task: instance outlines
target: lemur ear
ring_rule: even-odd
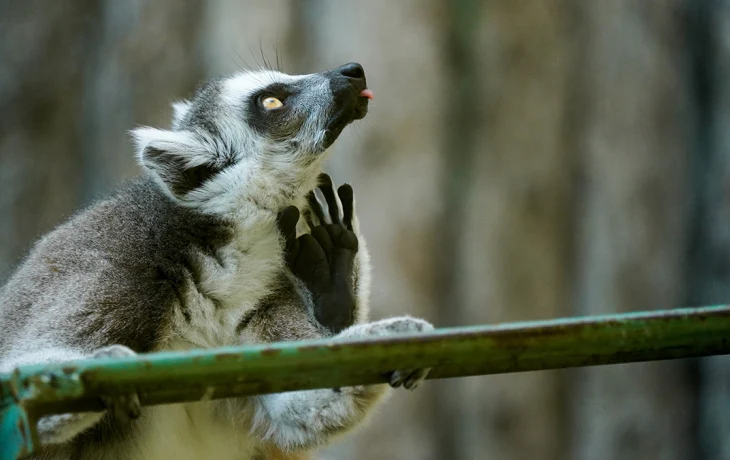
[[[172,104],[173,112],[172,129],[179,129],[180,124],[181,122],[187,114],[191,106],[190,102],[186,100],[182,100]]]
[[[192,190],[199,187],[220,170],[211,160],[215,155],[209,151],[206,145],[192,133],[188,131],[171,131],[145,127],[136,129],[131,132],[137,148],[137,159],[141,166],[159,177],[173,195],[180,198]]]

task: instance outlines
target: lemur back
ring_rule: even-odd
[[[73,347],[89,352],[107,345],[120,344],[142,353],[156,350],[169,331],[173,305],[184,305],[180,300],[180,290],[196,273],[194,262],[196,254],[207,254],[230,243],[233,231],[231,223],[217,216],[202,214],[174,204],[150,178],[141,178],[131,182],[111,197],[82,212],[38,242],[31,254],[2,290],[2,308],[0,312],[0,353],[5,361],[21,354],[40,352],[49,347]],[[123,318],[114,328],[106,327],[109,316]]]
[[[363,67],[350,63],[332,71],[302,76],[291,76],[267,70],[247,72],[207,83],[192,100],[176,104],[172,130],[141,128],[133,131],[143,174],[105,200],[96,203],[41,239],[0,292],[0,373],[24,364],[125,356],[164,350],[180,350],[298,339],[364,337],[431,330],[428,322],[404,316],[368,323],[369,257],[356,215],[352,188],[345,184],[336,191],[329,176],[320,174],[326,151],[348,124],[365,116],[372,93],[366,89]],[[137,393],[104,399],[107,412],[52,415],[41,419],[37,428],[43,445],[35,459],[251,459],[300,458],[360,423],[386,391],[386,384],[295,392],[141,408]],[[428,370],[393,370],[388,381],[393,387],[415,388]]]

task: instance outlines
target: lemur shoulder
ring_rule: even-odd
[[[422,320],[404,316],[368,323],[370,269],[368,252],[359,227],[352,188],[346,184],[335,191],[331,179],[320,172],[328,149],[348,124],[366,115],[370,96],[362,66],[353,63],[325,72],[297,77],[269,70],[249,71],[208,82],[191,100],[175,104],[172,129],[140,128],[132,131],[143,175],[67,221],[41,239],[0,292],[0,373],[25,364],[299,339],[375,336],[430,330],[433,326]],[[300,458],[360,423],[387,389],[387,384],[288,393],[141,408],[136,394],[107,401],[106,412],[55,415],[42,418],[37,426],[43,447],[35,459],[233,459]],[[393,370],[390,385],[414,388],[428,373],[422,370]]]

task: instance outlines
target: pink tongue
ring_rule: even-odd
[[[374,100],[374,93],[372,90],[368,89],[364,89],[360,94],[361,97],[365,97],[369,99],[370,100]]]

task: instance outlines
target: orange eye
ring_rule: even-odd
[[[274,97],[267,97],[262,100],[262,104],[265,109],[268,110],[272,110],[283,106],[283,103],[278,99]]]

